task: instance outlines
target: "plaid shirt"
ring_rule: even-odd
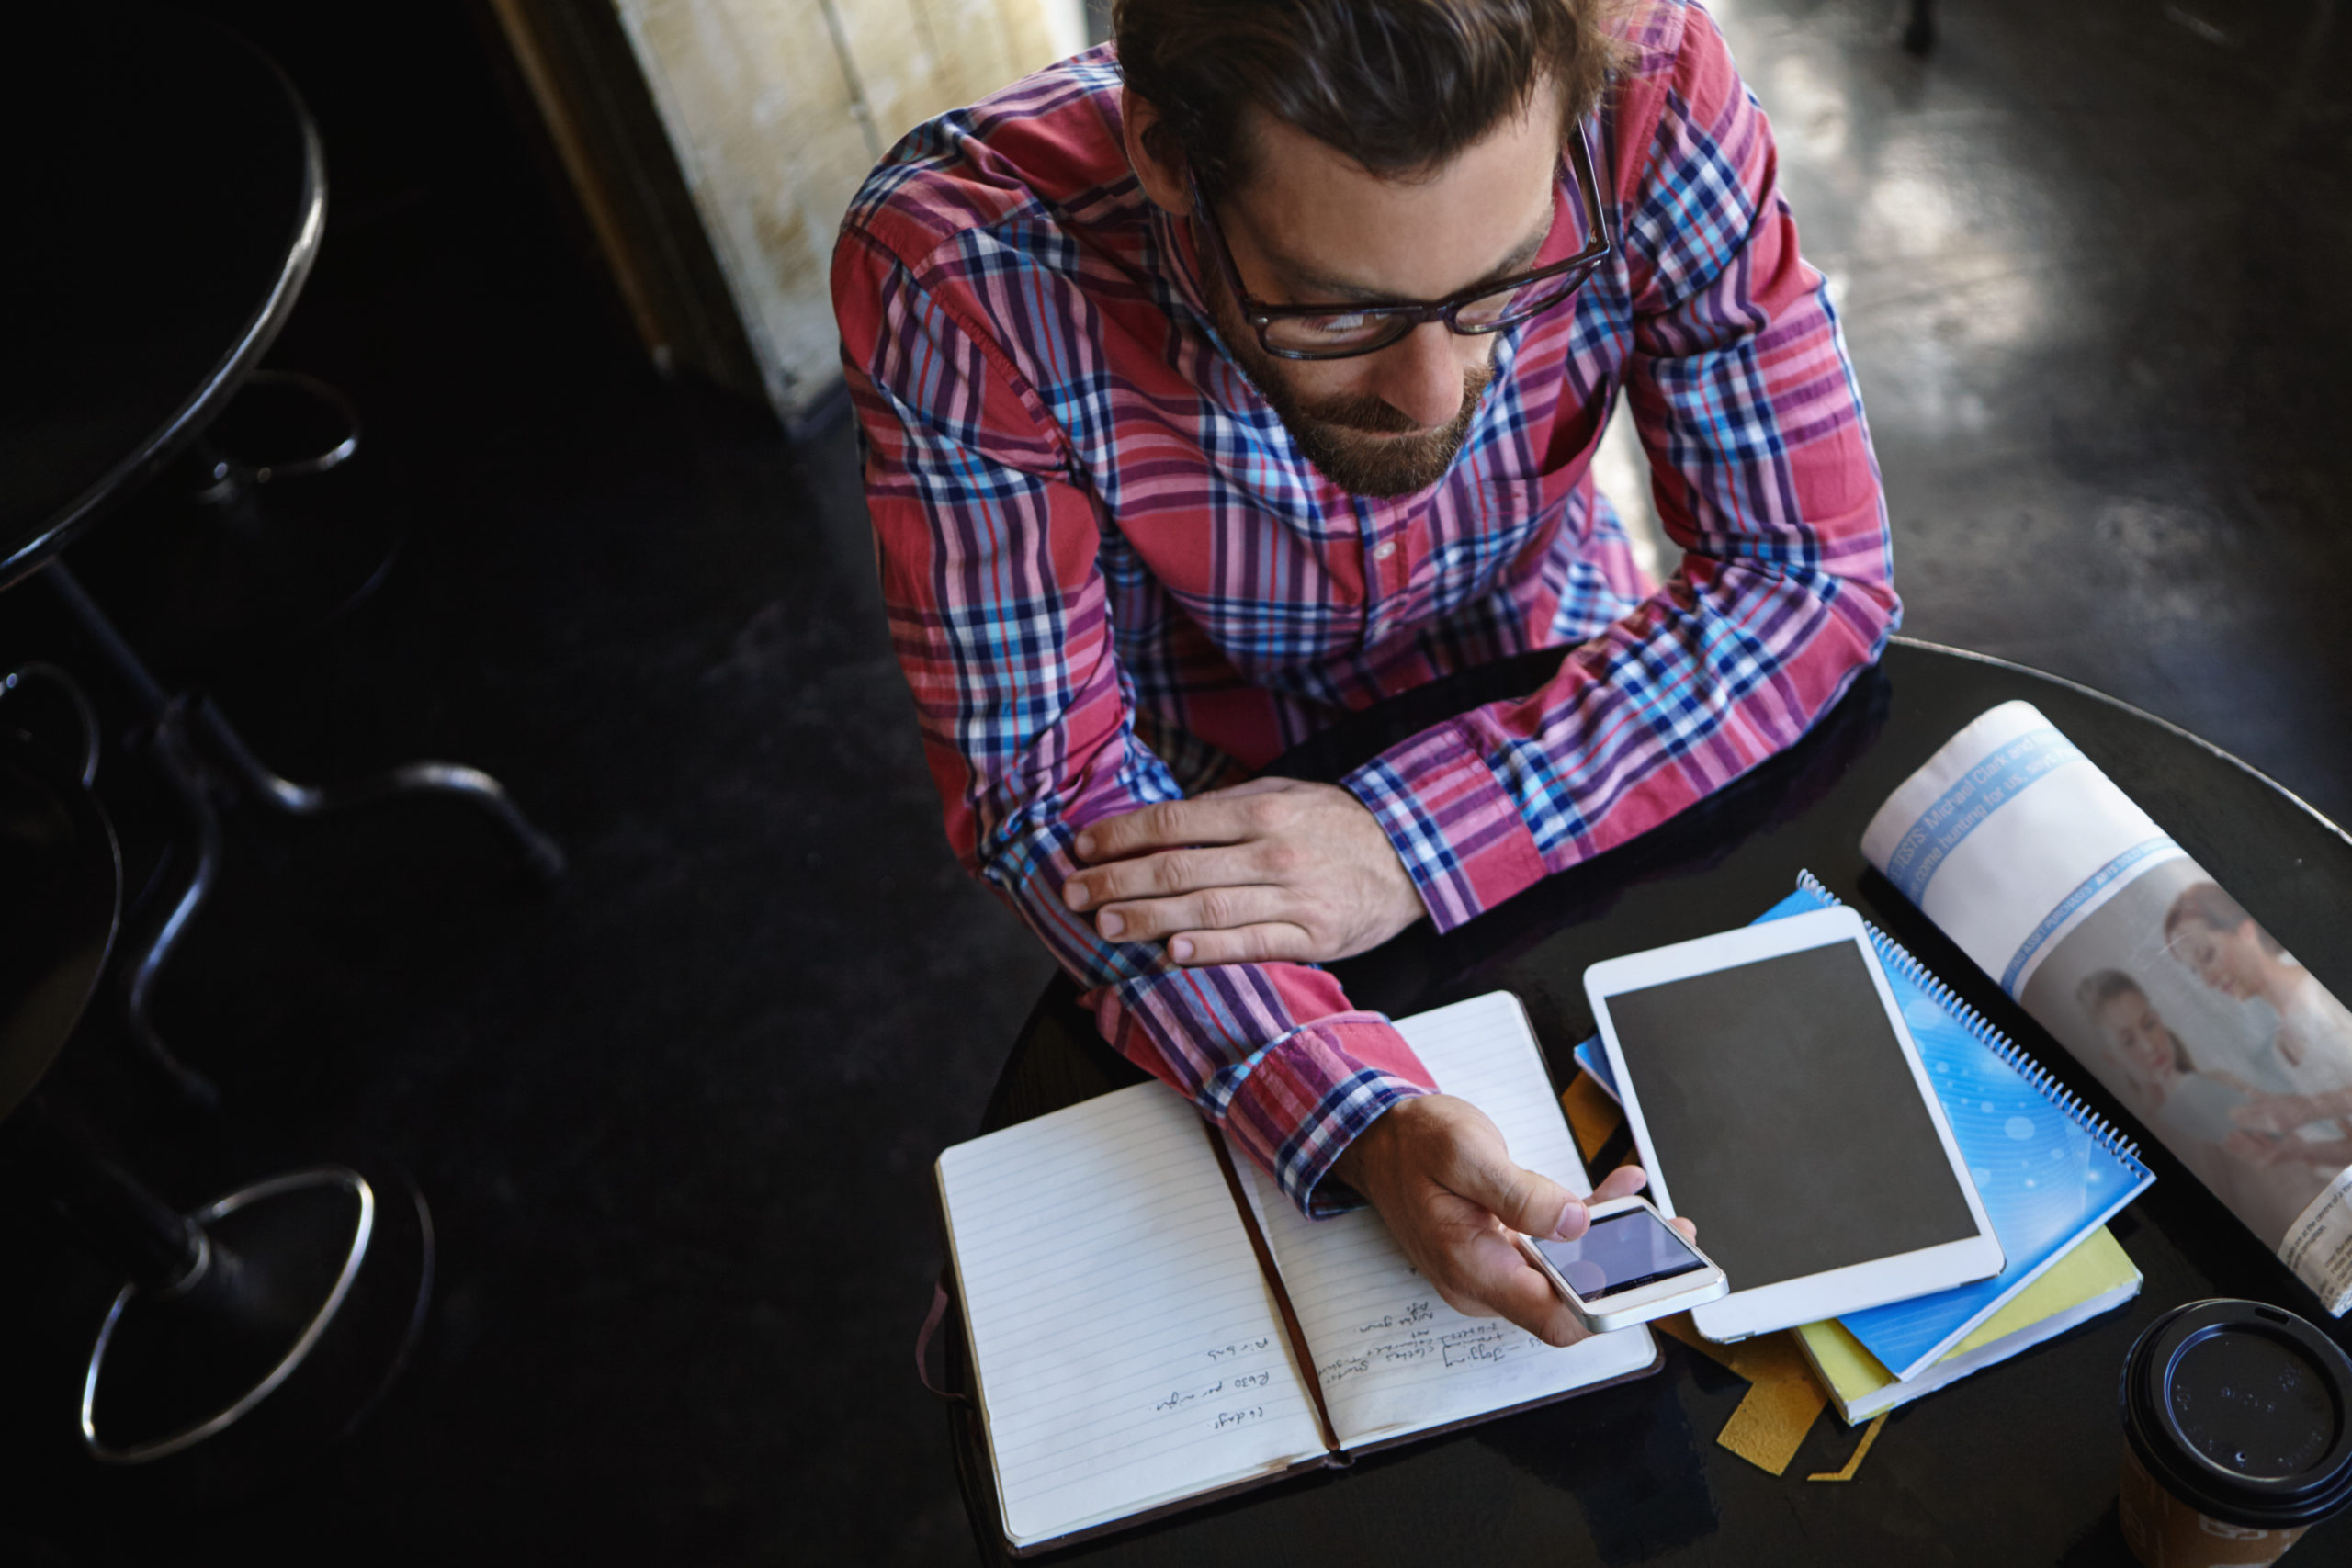
[[[1571,303],[1502,335],[1492,384],[1452,470],[1430,490],[1388,501],[1349,496],[1312,468],[1225,347],[1204,304],[1191,230],[1148,202],[1121,150],[1118,64],[1107,46],[1067,61],[912,131],[869,178],[847,213],[831,278],[888,615],[956,852],[1019,912],[1085,987],[1106,1039],[1195,1100],[1314,1214],[1345,1200],[1317,1186],[1350,1139],[1427,1077],[1385,1018],[1352,1008],[1327,972],[1295,964],[1177,968],[1158,943],[1109,942],[1061,902],[1076,829],[1092,820],[1241,779],[1338,716],[1439,675],[1542,645],[1575,645],[1555,680],[1527,699],[1475,709],[1404,741],[1342,781],[1381,822],[1442,931],[1662,821],[1796,739],[1878,653],[1898,620],[1883,504],[1858,395],[1822,278],[1800,258],[1768,125],[1703,10],[1656,0],[1625,27],[1629,64],[1589,129],[1622,246]],[[1661,522],[1687,555],[1674,580],[1652,592],[1588,469],[1621,384],[1648,453]],[[1557,233],[1546,262],[1580,242]]]

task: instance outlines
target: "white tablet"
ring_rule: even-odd
[[[2003,1252],[1859,915],[1844,908],[1786,918],[1591,965],[1585,983],[1656,1207],[1697,1219],[1703,1246],[1725,1271],[1732,1292],[1692,1313],[1700,1333],[1720,1341],[1804,1324],[1992,1277],[2005,1266]]]

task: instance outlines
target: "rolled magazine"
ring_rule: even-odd
[[[1960,732],[1893,794],[1864,831],[1863,855],[2075,1056],[2303,1280],[2334,1315],[2352,1305],[2352,1014],[2030,703],[1995,706]]]

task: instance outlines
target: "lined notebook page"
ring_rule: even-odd
[[[948,1149],[937,1166],[1008,1536],[1017,1545],[1046,1540],[1319,1456],[1325,1451],[1274,1306],[1199,1117],[1185,1100],[1156,1082],[1137,1085]]]
[[[1655,1360],[1655,1343],[1644,1326],[1593,1337],[1566,1349],[1555,1348],[1500,1318],[1470,1318],[1450,1308],[1409,1264],[1375,1213],[1367,1209],[1320,1223],[1305,1221],[1269,1179],[1236,1156],[1310,1347],[1338,1436],[1349,1447],[1387,1440],[1641,1371]],[[1509,993],[1495,993],[1396,1021],[1442,1091],[1470,1100],[1495,1121],[1518,1164],[1549,1176],[1580,1196],[1591,1190],[1521,1007]]]

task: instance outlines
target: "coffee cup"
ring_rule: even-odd
[[[2352,1359],[2309,1323],[2275,1306],[2243,1300],[2209,1300],[2178,1307],[2150,1325],[2126,1358],[2121,1390],[2125,1431],[2119,1506],[2123,1535],[2145,1568],[2260,1568],[2275,1562],[2311,1528],[2352,1502]]]

